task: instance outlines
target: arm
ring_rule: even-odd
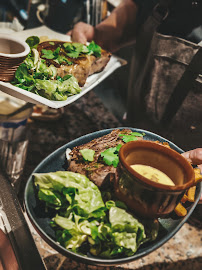
[[[114,9],[108,18],[107,18],[95,27],[81,22],[77,23],[74,27],[68,34],[70,34],[72,38],[72,41],[75,41],[83,43],[93,40],[102,47],[112,52],[117,50],[120,48],[125,46],[132,41],[135,40],[136,18],[138,10],[137,6],[133,0],[124,0],[118,7]]]

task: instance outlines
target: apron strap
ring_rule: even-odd
[[[178,82],[171,95],[164,112],[163,116],[161,120],[161,124],[162,126],[166,126],[170,123],[180,107],[188,94],[193,85],[194,82],[202,70],[202,47],[199,48],[199,49],[192,59],[190,63],[187,67],[181,78]]]
[[[127,106],[127,119],[129,122],[133,122],[136,116],[136,115],[140,115],[141,107],[141,97],[142,83],[147,70],[151,52],[150,51],[150,47],[153,36],[158,26],[164,21],[167,16],[169,12],[169,6],[173,0],[159,0],[159,3],[153,8],[152,12],[140,29],[138,36],[137,34],[136,42],[134,47],[132,56],[128,87]]]

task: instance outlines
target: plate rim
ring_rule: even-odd
[[[105,129],[89,133],[70,141],[57,149],[50,154],[45,158],[38,164],[30,175],[26,184],[24,192],[24,198],[23,202],[25,210],[30,221],[34,228],[46,243],[47,243],[55,250],[67,257],[78,260],[83,263],[87,263],[92,265],[109,266],[117,265],[131,262],[141,258],[149,254],[159,248],[174,236],[186,222],[194,210],[200,198],[202,191],[202,182],[197,185],[199,188],[199,192],[198,196],[195,201],[191,205],[189,210],[186,216],[181,218],[180,222],[178,224],[171,232],[167,234],[161,239],[153,246],[147,248],[138,254],[136,253],[132,256],[128,257],[111,259],[106,259],[90,257],[84,256],[73,252],[63,247],[54,240],[42,230],[42,229],[34,219],[31,214],[28,205],[27,196],[26,198],[27,191],[29,186],[33,180],[31,175],[38,170],[44,163],[60,152],[64,149],[68,148],[68,144],[77,144],[77,142],[87,139],[90,136],[96,138],[103,136],[109,133],[115,129],[130,129],[134,132],[139,132],[147,134],[151,136],[156,136],[160,139],[169,143],[177,149],[181,153],[185,152],[173,142],[153,132],[146,130],[137,128],[129,127],[119,127],[113,128]]]

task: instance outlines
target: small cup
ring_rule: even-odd
[[[156,218],[165,216],[171,213],[179,202],[187,189],[196,184],[195,181],[195,176],[193,168],[189,162],[184,157],[174,150],[170,148],[151,141],[141,140],[127,143],[123,146],[121,148],[119,152],[120,161],[115,182],[115,192],[118,198],[125,202],[138,216],[145,218]],[[175,186],[166,185],[154,182],[143,176],[130,167],[135,164],[141,164],[153,167],[163,172],[174,182]]]
[[[30,49],[27,43],[15,37],[11,37],[10,35],[6,34],[0,34],[0,80],[5,82],[12,81],[14,78],[15,72],[20,64],[22,63],[29,53]]]

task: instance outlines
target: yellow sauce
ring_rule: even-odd
[[[136,165],[131,165],[132,170],[133,169],[140,174],[150,180],[160,184],[168,185],[173,186],[175,185],[173,181],[167,175],[161,171],[153,167],[146,165],[138,164],[134,164]]]

